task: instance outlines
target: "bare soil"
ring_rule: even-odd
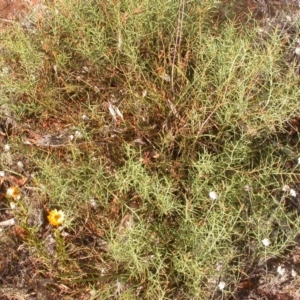
[[[19,20],[32,11],[37,5],[41,4],[42,1],[40,0],[0,0],[0,18],[5,21],[5,20],[10,21],[8,20],[14,21]]]

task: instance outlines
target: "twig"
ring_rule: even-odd
[[[14,24],[19,24],[19,22],[13,20],[0,17],[0,21],[9,23]]]
[[[10,219],[0,222],[0,226],[3,227],[10,226],[15,224],[15,219],[13,218],[11,219]]]
[[[178,51],[180,48],[181,40],[182,36],[183,18],[184,18],[185,2],[187,0],[181,0],[180,6],[178,15],[179,13],[177,28],[175,43],[173,58],[172,64],[171,77],[171,84],[172,90],[174,87],[174,71],[176,58]]]

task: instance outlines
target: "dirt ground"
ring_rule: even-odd
[[[33,10],[33,7],[42,2],[39,0],[27,0],[23,1],[17,0],[16,1],[12,0],[0,0],[0,17],[1,19],[12,20],[17,20],[21,17],[23,17],[27,12],[28,14],[32,8]]]
[[[0,0],[0,34],[9,25],[16,22],[20,22],[22,26],[24,26],[24,22],[28,16],[34,14],[34,19],[38,22],[42,17],[45,6],[43,4],[44,0]]]

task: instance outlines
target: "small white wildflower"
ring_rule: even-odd
[[[290,189],[290,194],[292,197],[296,197],[297,195],[296,191],[294,189]]]
[[[75,131],[75,137],[78,138],[82,138],[83,135],[82,134],[80,131]]]
[[[16,203],[14,202],[10,202],[10,205],[11,209],[15,209],[16,207]]]
[[[220,291],[224,290],[224,289],[226,285],[227,284],[223,281],[220,281],[218,285],[219,290],[222,290]]]
[[[72,135],[69,135],[68,137],[70,141],[74,140],[74,135],[70,134]]]
[[[167,82],[170,82],[171,80],[170,76],[166,73],[162,73],[164,74],[160,75],[160,79],[161,78]]]
[[[143,90],[142,95],[142,96],[144,99],[147,95],[147,90]]]
[[[2,74],[1,75],[3,76],[8,74],[9,72],[9,71],[8,67],[3,67],[2,70]]]
[[[244,186],[244,190],[247,192],[248,192],[252,189],[250,185],[248,184]]]
[[[88,116],[84,114],[83,116],[82,114],[82,120],[84,121],[88,121],[89,119],[89,117]]]
[[[118,36],[118,41],[117,46],[118,50],[122,50],[121,49],[123,42],[121,33],[119,31]]]
[[[58,72],[57,65],[54,65],[53,68],[54,71],[56,76],[58,75],[58,73],[57,70]]]
[[[286,15],[286,19],[288,22],[292,22],[292,17],[288,15]]]
[[[293,276],[294,278],[298,275],[296,271],[293,269],[291,271],[292,278]]]
[[[11,145],[8,144],[4,145],[4,151],[8,151],[6,152],[10,151],[10,146]]]
[[[5,177],[5,172],[4,171],[0,171],[0,177]]]
[[[91,199],[90,201],[90,205],[95,208],[98,206],[96,199]]]
[[[280,264],[277,268],[277,273],[281,276],[283,276],[284,275],[286,270],[284,269],[286,268],[281,267],[281,266]]]
[[[271,242],[268,238],[264,238],[262,241],[263,245],[266,247],[268,247],[271,243]]]
[[[24,168],[24,164],[20,161],[19,162],[18,160],[17,165],[19,169],[23,169]]]
[[[86,73],[89,72],[89,68],[87,66],[83,66],[82,71],[82,73]]]
[[[209,194],[210,199],[212,200],[216,200],[218,198],[218,194],[214,191],[210,191]]]
[[[100,276],[105,276],[107,273],[107,269],[105,268],[100,268]]]
[[[296,55],[300,56],[300,47],[297,47],[294,52],[295,52]]]
[[[288,185],[284,185],[282,189],[282,191],[286,192],[290,191],[290,187]]]

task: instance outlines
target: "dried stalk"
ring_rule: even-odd
[[[180,53],[180,48],[182,36],[182,32],[184,15],[186,0],[181,0],[180,7],[179,5],[178,20],[177,29],[175,43],[173,58],[172,62],[171,79],[171,84],[172,90],[174,87],[174,72],[176,57],[178,53],[179,51]]]

